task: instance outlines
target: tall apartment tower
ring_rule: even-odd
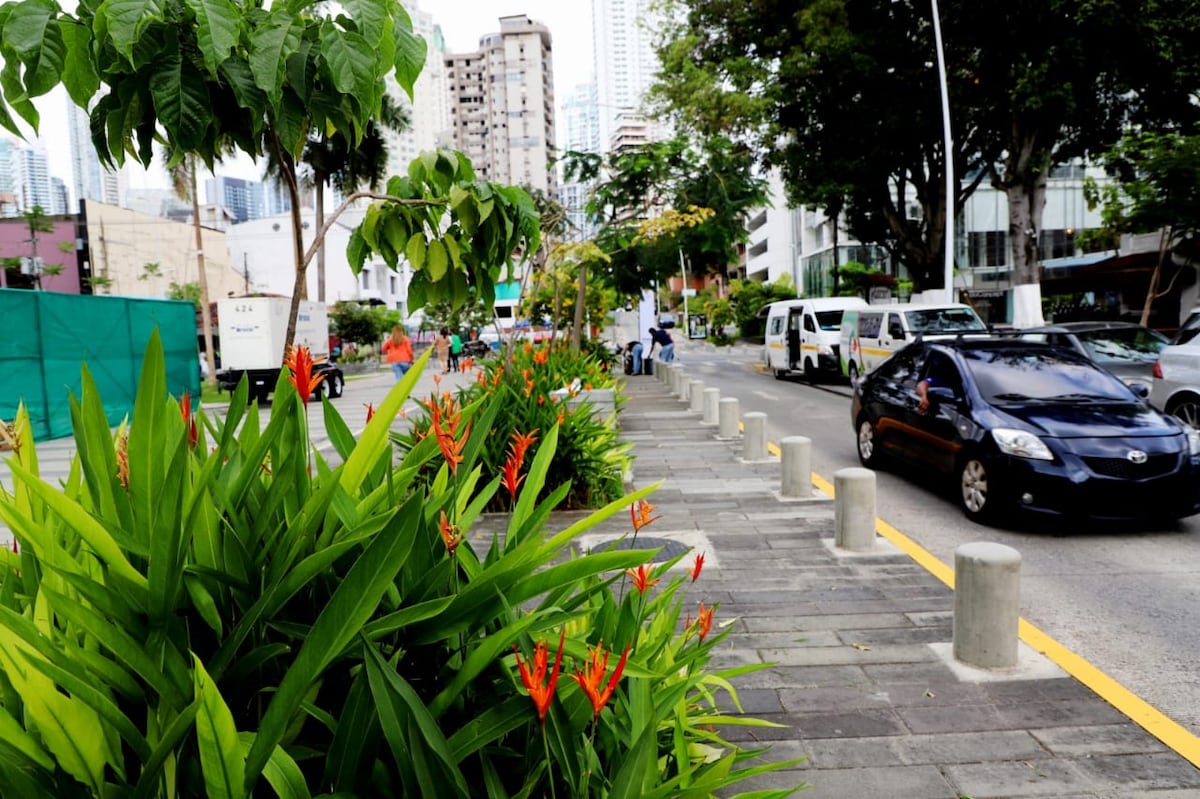
[[[472,53],[447,55],[445,60],[451,100],[452,146],[469,156],[480,179],[530,187],[558,197],[558,181],[550,162],[556,146],[551,35],[546,27],[524,15],[500,17],[500,32],[482,36],[479,49]]]
[[[116,171],[105,168],[98,157],[91,137],[89,116],[86,111],[67,98],[68,132],[75,203],[87,199],[111,205],[120,205],[126,182],[123,170]]]
[[[16,196],[17,212],[31,211],[35,206],[40,206],[44,213],[50,214],[54,206],[48,156],[45,150],[39,147],[17,147],[12,150],[11,161],[13,192]]]
[[[450,98],[446,68],[446,44],[440,27],[434,21],[432,14],[417,7],[415,2],[406,2],[415,33],[423,37],[427,45],[426,63],[413,87],[413,100],[401,89],[392,76],[387,77],[387,91],[394,101],[408,112],[410,124],[407,130],[399,132],[385,130],[384,134],[388,149],[388,176],[406,174],[408,166],[421,152],[434,149],[439,146],[450,146]]]
[[[578,152],[601,153],[596,83],[579,84],[563,99],[562,109],[566,140],[563,145],[565,150]],[[565,174],[559,173],[561,204],[567,210],[573,234],[585,239],[591,237],[595,232],[586,217],[584,210],[591,186],[575,179],[568,181]]]
[[[659,63],[653,48],[653,18],[650,11],[653,0],[592,0],[595,72],[596,76],[600,143],[604,153],[611,149],[619,118],[626,119],[642,110],[643,98],[652,84]],[[659,138],[663,133],[651,125],[649,132],[650,138]]]
[[[229,209],[238,223],[260,218],[263,216],[265,204],[265,188],[262,182],[223,176],[216,176],[205,181],[205,193],[208,204],[219,205]]]

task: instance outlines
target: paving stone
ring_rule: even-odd
[[[1075,700],[1044,702],[1025,702],[997,706],[998,718],[1003,728],[1015,728],[1034,729],[1042,727],[1056,727],[1068,724],[1083,725],[1093,724],[1098,725],[1113,724],[1127,719],[1109,704],[1098,698],[1092,698],[1087,700]]]
[[[920,644],[953,641],[952,628],[938,627],[901,627],[890,629],[856,630],[845,630],[838,633],[840,640],[847,644],[858,643],[875,646],[893,644]]]
[[[857,665],[891,663],[917,663],[934,660],[937,656],[927,647],[919,645],[912,646],[885,646],[861,650],[852,646],[781,649],[764,649],[759,651],[764,659],[785,666],[808,665],[831,665],[852,664]]]
[[[812,787],[799,794],[804,799],[865,799],[876,797],[923,799],[960,799],[960,795],[935,766],[898,766],[887,768],[812,769],[803,774]],[[763,787],[758,783],[747,784],[742,789]]]
[[[792,724],[805,738],[836,738],[845,737],[854,738],[902,735],[908,732],[894,711],[888,708],[870,709],[859,709],[842,712],[831,712],[788,714]]]
[[[984,760],[1000,761],[1035,760],[1053,756],[1027,731],[990,731],[976,732],[969,735],[953,734],[916,735],[893,738],[892,747],[903,762],[914,764],[934,764],[977,763]]]
[[[1075,761],[1079,769],[1095,781],[1142,790],[1172,789],[1189,788],[1195,790],[1200,789],[1200,770],[1173,753],[1156,754],[1112,755],[1090,755]]]
[[[1100,787],[1082,771],[1075,762],[1058,759],[1030,760],[981,763],[943,766],[944,773],[963,795],[975,799],[987,799],[991,797],[1059,797],[1068,794],[1091,790]]]
[[[1107,726],[1073,726],[1044,728],[1030,731],[1032,736],[1050,751],[1064,756],[1122,754],[1160,752],[1167,749],[1162,743],[1139,727],[1126,723],[1117,723]]]

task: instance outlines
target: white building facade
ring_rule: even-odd
[[[651,9],[654,0],[592,0],[593,38],[600,145],[604,153],[613,147],[612,140],[622,115],[639,114],[643,109],[643,99],[651,86],[658,67],[658,60],[654,50],[653,36],[656,25]],[[651,134],[654,139],[662,138],[666,132],[656,127]]]

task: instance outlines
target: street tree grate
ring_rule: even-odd
[[[631,536],[620,540],[614,539],[603,541],[593,548],[593,551],[603,551],[609,549],[621,550],[632,549],[647,550],[662,549],[656,559],[661,562],[689,552],[693,548],[678,542],[662,538],[639,536],[635,539]]]

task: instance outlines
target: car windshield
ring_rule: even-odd
[[[1165,336],[1147,328],[1122,328],[1109,330],[1081,331],[1076,334],[1084,348],[1095,362],[1106,365],[1154,362],[1168,341]]]
[[[914,310],[906,312],[909,330],[913,333],[958,332],[986,332],[986,327],[976,314],[968,308],[933,308],[925,310]]]
[[[841,310],[835,310],[831,311],[816,312],[817,323],[821,330],[828,331],[838,331],[840,327],[844,312]]]
[[[1200,333],[1200,313],[1196,312],[1192,312],[1179,330],[1175,338],[1173,343],[1177,345],[1188,343]]]
[[[1044,402],[1137,401],[1135,397],[1121,381],[1079,357],[1050,349],[998,348],[994,349],[964,350],[962,355],[980,392],[987,401],[994,404],[1034,401]]]

